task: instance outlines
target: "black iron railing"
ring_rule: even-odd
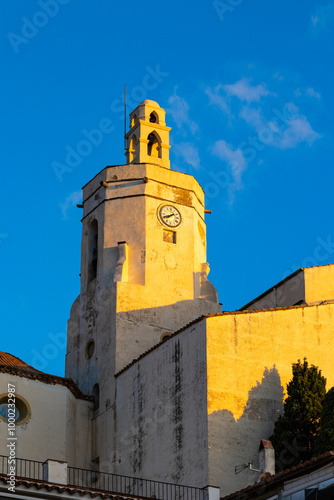
[[[143,497],[156,498],[162,500],[205,500],[205,493],[203,489],[198,488],[151,480],[136,478],[115,474],[68,467],[68,484],[81,487],[86,487],[94,489],[133,495]]]
[[[206,490],[198,488],[151,480],[136,478],[122,475],[77,468],[67,467],[67,485],[75,487],[84,487],[96,490],[100,490],[143,497],[154,498],[161,500],[206,500]],[[15,469],[15,476],[34,480],[43,480],[43,462],[16,458]],[[0,455],[0,474],[8,474],[9,470],[8,457]]]
[[[39,480],[43,480],[43,462],[41,462],[16,458],[15,461],[15,476],[17,477],[34,479]],[[0,474],[8,474],[10,470],[10,465],[8,462],[8,456],[0,456]]]

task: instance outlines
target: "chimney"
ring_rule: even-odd
[[[261,440],[259,451],[259,467],[262,473],[262,475],[260,479],[264,478],[263,476],[267,477],[269,475],[275,475],[275,452],[273,446],[271,442],[267,440]]]
[[[52,460],[48,459],[43,464],[43,480],[49,482],[60,484],[67,484],[67,462],[61,461]]]
[[[220,500],[220,488],[218,487],[208,485],[207,487],[203,488],[204,496],[202,497],[206,500]]]

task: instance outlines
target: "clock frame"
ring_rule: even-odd
[[[159,222],[165,227],[171,229],[175,229],[179,227],[182,221],[182,216],[179,210],[172,204],[164,203],[158,207],[157,214]]]

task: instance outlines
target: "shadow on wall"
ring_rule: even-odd
[[[254,468],[259,468],[258,452],[261,439],[268,439],[272,433],[275,421],[283,410],[283,401],[284,391],[278,371],[274,365],[272,369],[265,368],[261,382],[251,388],[248,393],[248,399],[241,417],[237,421],[229,410],[216,411],[209,415],[209,478],[210,484],[220,485],[223,490],[224,494],[243,488],[257,481],[259,477],[258,473],[247,470],[236,476],[235,471],[235,466],[251,462]]]

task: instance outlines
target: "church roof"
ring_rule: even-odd
[[[36,372],[39,370],[37,370],[23,361],[19,358],[9,353],[4,352],[0,351],[0,365],[23,367],[26,369],[31,370]]]
[[[255,314],[267,312],[275,312],[289,310],[324,306],[330,304],[334,304],[334,300],[327,300],[320,303],[314,304],[301,304],[290,306],[279,307],[271,308],[255,309],[243,310],[223,311],[219,313],[211,313],[202,315],[189,323],[185,325],[173,333],[171,333],[167,340],[160,341],[144,352],[138,357],[134,359],[128,364],[119,370],[115,375],[115,377],[120,375],[127,370],[132,366],[152,352],[158,348],[163,344],[181,333],[186,330],[190,327],[204,320],[216,317],[220,317],[232,315],[242,315]]]
[[[303,267],[298,269],[291,274],[286,277],[256,297],[240,308],[239,311],[248,310],[249,306],[263,298],[275,289],[282,285],[298,274],[305,271],[306,270],[319,268],[332,267],[334,266],[334,264],[326,264],[324,265],[313,266]]]
[[[17,376],[40,381],[47,384],[54,385],[58,384],[67,387],[77,399],[91,400],[91,396],[84,395],[72,379],[53,375],[45,373],[34,368],[12,354],[0,351],[0,373],[9,373]]]

